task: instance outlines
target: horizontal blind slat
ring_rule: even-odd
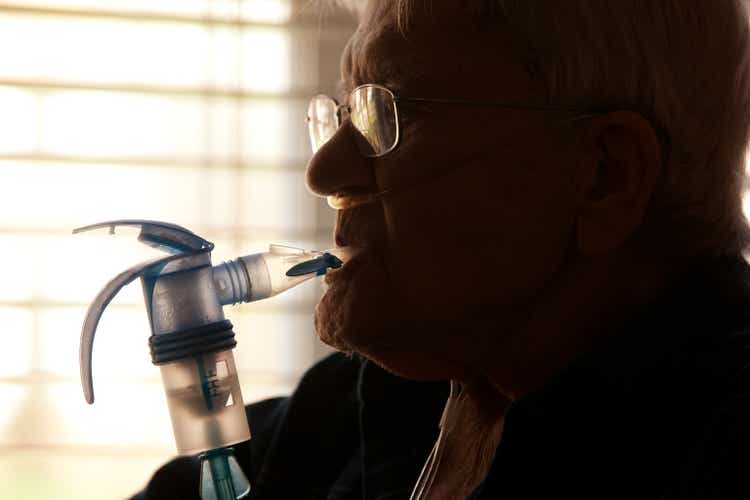
[[[353,16],[341,15],[339,11],[330,13],[322,17],[314,12],[293,14],[287,22],[272,22],[252,21],[240,18],[235,15],[215,16],[209,14],[202,16],[141,11],[111,10],[100,8],[95,9],[75,8],[60,8],[29,5],[24,6],[5,3],[0,3],[0,12],[25,14],[37,16],[66,16],[85,17],[97,19],[117,19],[147,22],[163,22],[239,28],[258,28],[282,26],[297,29],[319,29],[324,28],[328,31],[350,32],[354,21]]]

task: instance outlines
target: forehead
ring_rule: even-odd
[[[380,83],[400,93],[469,98],[473,96],[520,99],[530,97],[532,84],[522,65],[510,49],[511,41],[498,22],[483,20],[467,5],[474,2],[444,0],[432,2],[426,7],[424,2],[417,2],[408,25],[400,30],[392,2],[387,0],[374,0],[369,3],[357,30],[350,40],[342,58],[342,85],[348,90],[362,83]]]

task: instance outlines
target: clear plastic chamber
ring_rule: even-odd
[[[194,356],[160,365],[161,373],[172,423],[175,441],[180,455],[189,455],[242,442],[251,439],[232,349]]]

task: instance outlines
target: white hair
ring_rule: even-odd
[[[663,243],[690,253],[728,254],[738,252],[750,243],[750,233],[741,207],[745,178],[745,156],[750,130],[750,31],[747,0],[474,0],[477,16],[509,31],[516,40],[525,65],[544,87],[548,103],[572,105],[585,108],[626,109],[640,113],[651,122],[662,137],[667,154],[663,176],[652,199],[646,225],[668,240]],[[425,9],[426,0],[374,0],[391,3],[400,29],[406,30],[417,9]],[[337,0],[362,12],[363,0]]]

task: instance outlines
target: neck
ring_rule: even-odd
[[[669,281],[665,266],[655,263],[644,267],[642,257],[628,259],[621,256],[608,256],[592,259],[574,258],[526,311],[518,322],[511,335],[491,336],[477,355],[478,364],[487,378],[500,393],[514,400],[541,387],[580,355],[591,350],[601,342],[619,334],[617,327],[631,315],[636,308],[645,304],[661,294]]]

